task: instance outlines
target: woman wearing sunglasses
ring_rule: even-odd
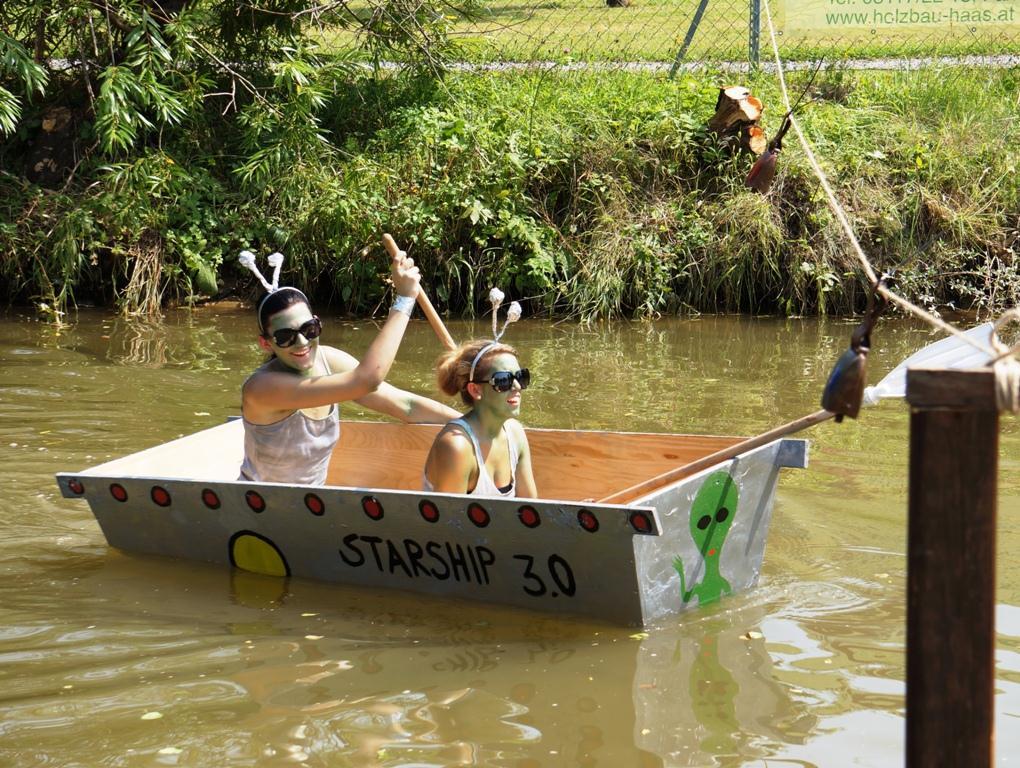
[[[426,461],[424,476],[424,490],[482,496],[537,497],[529,446],[524,429],[516,419],[520,412],[522,391],[530,385],[530,372],[520,366],[514,348],[497,342],[476,340],[464,344],[440,358],[437,368],[438,387],[447,395],[458,395],[470,409],[464,416],[450,421],[436,437]]]
[[[245,252],[241,262],[256,274],[269,291],[258,304],[259,346],[272,357],[246,380],[241,391],[245,449],[240,479],[293,484],[324,484],[330,458],[340,435],[338,402],[352,401],[407,422],[443,423],[458,413],[441,403],[396,388],[384,382],[394,359],[414,306],[420,279],[419,270],[402,250],[391,258],[391,278],[397,297],[385,322],[360,362],[344,351],[318,343],[323,323],[313,314],[307,297],[297,288],[276,288],[282,256],[270,256],[270,264],[276,268],[272,285],[254,267],[254,257]]]

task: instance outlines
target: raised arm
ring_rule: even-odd
[[[250,379],[243,390],[244,408],[263,412],[286,411],[308,408],[361,398],[377,390],[383,382],[391,367],[409,320],[409,313],[391,309],[388,318],[359,363],[353,369],[322,376],[301,377],[279,372],[268,372]],[[397,251],[391,260],[391,278],[397,294],[413,298],[417,295],[420,278],[419,270],[403,251]]]
[[[384,383],[375,391],[356,400],[358,404],[408,423],[444,424],[460,416],[460,412],[438,401]]]
[[[360,405],[408,423],[444,424],[460,416],[460,412],[440,402],[396,387],[384,382],[375,391],[354,400]],[[324,347],[323,351],[326,356],[331,370],[335,372],[353,370],[358,366],[358,360],[346,352],[330,347]]]

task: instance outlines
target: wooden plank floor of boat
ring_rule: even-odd
[[[736,443],[742,438],[712,436],[535,429],[527,429],[537,485],[542,498],[569,500],[599,499]],[[344,421],[341,428],[341,440],[333,454],[327,479],[328,484],[407,490],[421,489],[424,462],[440,426]]]

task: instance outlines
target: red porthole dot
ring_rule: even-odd
[[[473,503],[468,507],[467,514],[470,520],[478,527],[486,527],[490,521],[489,513],[480,505],[476,503]]]
[[[421,515],[427,522],[434,523],[438,521],[439,517],[439,511],[435,504],[429,500],[422,500],[419,504],[419,508]]]
[[[68,482],[68,486],[71,491],[75,494],[80,495],[84,493],[84,486],[79,480],[73,479]]]
[[[312,493],[307,493],[304,498],[304,502],[309,511],[313,514],[319,516],[323,515],[325,510],[324,502],[316,495]]]
[[[541,519],[537,511],[533,507],[525,505],[519,508],[518,512],[518,516],[522,524],[529,528],[535,528],[541,523]]]
[[[168,507],[171,503],[171,497],[169,493],[165,488],[158,486],[154,486],[150,492],[150,496],[153,502],[159,506],[164,507]]]
[[[651,522],[645,513],[638,512],[631,514],[630,521],[633,528],[640,533],[650,533],[652,528]]]
[[[383,506],[377,498],[371,496],[367,496],[362,499],[362,507],[367,516],[374,520],[380,520],[384,514]]]
[[[202,501],[207,507],[214,510],[219,508],[221,503],[217,494],[211,489],[204,489],[202,493]]]
[[[245,495],[245,499],[248,505],[254,512],[259,513],[263,512],[266,507],[266,502],[260,494],[252,490],[248,490]]]
[[[127,492],[123,486],[117,483],[110,484],[110,491],[113,498],[120,502],[124,502],[127,501],[128,496]]]
[[[585,509],[578,512],[578,521],[582,528],[589,532],[596,532],[599,528],[599,523],[595,515]]]

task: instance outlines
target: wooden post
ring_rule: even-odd
[[[909,493],[907,605],[907,681],[906,768],[958,767],[989,768],[993,763],[993,723],[996,496],[997,490],[998,419],[993,370],[908,370],[906,396],[911,408]]]

